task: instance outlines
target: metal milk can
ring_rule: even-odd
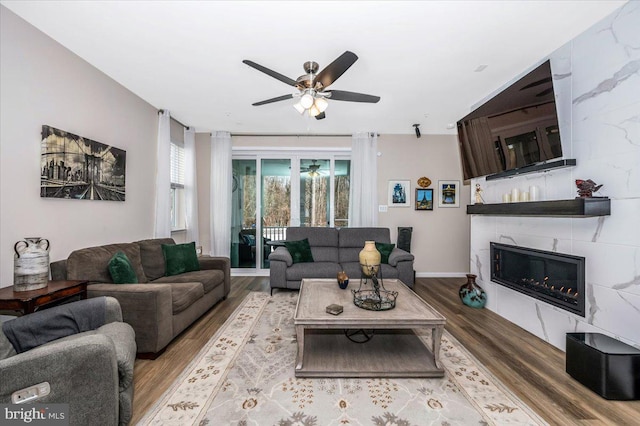
[[[13,288],[15,292],[28,291],[43,288],[48,285],[49,269],[49,240],[36,237],[30,237],[18,242],[14,245],[14,284]]]

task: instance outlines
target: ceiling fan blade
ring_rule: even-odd
[[[329,93],[331,94],[329,98],[330,100],[347,101],[353,102],[376,103],[380,100],[380,97],[371,95],[353,92],[336,90],[322,92],[325,93]]]
[[[313,82],[313,87],[319,82],[323,88],[327,87],[340,77],[345,71],[353,65],[358,58],[353,52],[346,51],[330,64],[317,74]]]
[[[243,60],[242,62],[266,74],[291,86],[295,87],[297,83],[296,81],[285,76],[277,72],[249,60]]]
[[[325,112],[323,112],[315,116],[316,119],[319,120],[326,118]]]
[[[271,103],[294,98],[292,94],[287,94],[289,95],[285,95],[265,100],[251,104],[254,106],[258,106]]]

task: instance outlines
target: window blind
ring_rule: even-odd
[[[185,166],[185,162],[184,147],[171,143],[170,163],[171,165],[171,187],[184,187]]]

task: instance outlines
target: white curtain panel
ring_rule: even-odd
[[[170,130],[170,112],[165,110],[159,113],[158,136],[157,144],[156,193],[154,235],[155,238],[167,238],[171,237],[171,224],[170,201],[171,196],[170,189],[170,157],[171,153]]]
[[[198,205],[197,186],[196,152],[195,143],[195,129],[192,127],[184,129],[185,170],[185,179],[184,183],[185,187],[185,210],[186,242],[195,241],[197,246],[199,243]]]
[[[353,134],[352,143],[350,185],[349,227],[373,227],[377,225],[377,135],[374,133],[366,133],[362,132]]]
[[[232,144],[230,132],[218,131],[213,131],[211,138],[211,180],[210,217],[211,222],[210,226],[211,256],[230,256],[231,232],[231,218],[232,214],[231,210],[232,190]]]

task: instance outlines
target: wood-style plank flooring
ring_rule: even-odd
[[[457,295],[458,289],[467,279],[458,278],[418,278],[414,290],[447,318],[446,329],[464,345],[473,355],[520,398],[552,425],[640,425],[640,401],[607,401],[586,388],[566,374],[564,353],[487,309],[478,310],[462,305]],[[134,409],[132,424],[136,424],[144,414],[173,382],[194,356],[214,334],[250,291],[269,291],[268,277],[232,277],[232,291],[226,301],[219,303],[171,343],[163,354],[155,360],[136,360],[134,374]]]

